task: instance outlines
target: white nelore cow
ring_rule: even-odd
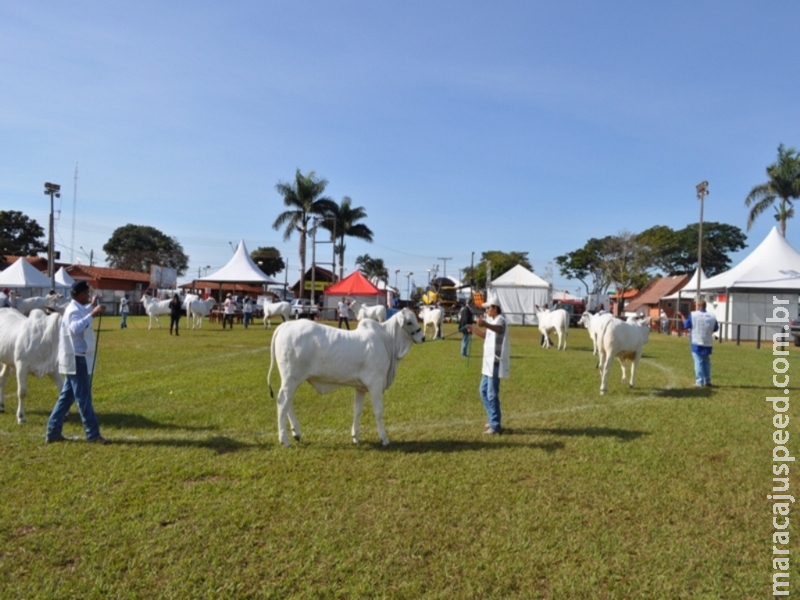
[[[160,329],[160,323],[159,316],[170,315],[169,300],[158,300],[147,294],[143,294],[141,300],[142,304],[144,305],[146,314],[149,316],[149,325],[148,329],[152,329],[153,320],[155,319],[159,329]]]
[[[0,310],[0,378],[0,413],[5,411],[4,401],[6,384],[11,372],[16,370],[18,402],[17,420],[20,424],[25,422],[24,401],[28,392],[27,380],[29,373],[39,378],[48,374],[60,391],[62,383],[57,366],[59,330],[62,316],[55,312],[47,316],[42,310],[33,310],[28,318],[13,309]]]
[[[555,331],[558,337],[558,342],[557,349],[562,350],[566,350],[569,325],[569,316],[566,310],[562,309],[553,310],[547,309],[542,309],[537,306],[537,317],[539,330],[544,337],[544,347],[547,348],[553,347],[548,334]]]
[[[430,337],[432,339],[438,339],[442,337],[442,331],[444,319],[444,309],[426,306],[421,310],[420,315],[423,320],[423,328],[426,337]],[[432,335],[428,336],[429,329],[433,329]]]
[[[578,324],[583,325],[587,330],[593,345],[593,355],[597,355],[598,351],[600,334],[601,334],[605,323],[614,318],[611,313],[593,314],[587,311],[582,314]]]
[[[275,316],[279,316],[282,318],[282,322],[287,322],[291,317],[291,306],[289,302],[283,301],[279,302],[269,303],[265,302],[263,305],[264,318],[263,316],[264,327],[268,329],[271,327],[271,318]]]
[[[361,321],[365,319],[370,319],[382,323],[386,321],[386,307],[382,305],[366,306],[368,305],[359,305],[357,301],[353,301],[350,306],[356,316],[357,321]]]
[[[622,369],[622,382],[626,380],[625,365],[625,360],[631,361],[630,387],[634,386],[636,368],[641,358],[643,346],[649,339],[650,328],[648,317],[636,323],[629,323],[613,318],[604,325],[600,338],[599,347],[599,360],[602,371],[600,393],[604,394],[607,390],[607,380],[614,358],[618,358]]]
[[[353,387],[355,391],[354,418],[351,433],[354,444],[359,442],[360,417],[364,407],[366,392],[370,396],[379,436],[384,446],[389,444],[383,423],[383,394],[393,382],[400,360],[407,354],[413,343],[423,343],[425,338],[414,313],[408,309],[403,309],[382,324],[368,319],[360,322],[354,331],[342,330],[308,320],[288,321],[278,326],[271,341],[271,356],[268,380],[270,396],[274,397],[270,380],[274,361],[277,362],[281,383],[277,399],[278,433],[280,444],[290,446],[286,428],[287,417],[291,425],[294,439],[300,440],[300,428],[293,406],[294,394],[302,382],[308,381],[319,394],[326,394],[340,387]]]
[[[203,301],[199,297],[195,297],[184,302],[186,309],[187,319],[191,319],[191,329],[201,329],[203,320],[205,317],[209,316],[216,302],[216,301],[212,296]]]

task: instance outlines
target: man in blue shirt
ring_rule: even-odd
[[[707,305],[706,301],[701,299],[697,303],[697,310],[693,311],[684,322],[684,327],[691,332],[691,349],[694,361],[696,380],[696,387],[712,387],[710,358],[713,348],[713,333],[719,329],[719,325],[714,315],[706,311]]]

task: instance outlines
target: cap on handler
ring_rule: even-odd
[[[89,284],[84,280],[77,280],[72,284],[71,289],[71,295],[74,297],[85,291],[89,289]]]
[[[496,295],[492,294],[488,294],[486,301],[483,303],[483,307],[487,308],[490,306],[494,306],[500,308],[502,308],[500,304],[499,300]]]

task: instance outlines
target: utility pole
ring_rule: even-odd
[[[446,277],[446,264],[448,260],[452,260],[452,257],[437,257],[437,260],[439,260],[443,261],[444,265],[443,273],[443,277]]]
[[[51,283],[51,289],[55,289],[54,251],[54,197],[60,198],[60,185],[47,182],[44,185],[44,194],[50,196],[49,234],[48,259],[48,273]]]
[[[700,274],[702,270],[702,253],[703,231],[703,214],[704,198],[708,193],[708,181],[704,181],[696,186],[697,197],[700,202],[700,210],[698,244],[698,265],[697,269],[698,273],[696,297],[695,302],[699,302],[701,295],[701,279]]]

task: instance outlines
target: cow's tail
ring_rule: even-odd
[[[273,368],[275,351],[275,341],[277,337],[280,330],[280,325],[275,331],[271,340],[270,349],[270,365],[267,378],[268,387],[271,398],[274,398],[274,394],[273,389],[271,385],[271,376]]]

